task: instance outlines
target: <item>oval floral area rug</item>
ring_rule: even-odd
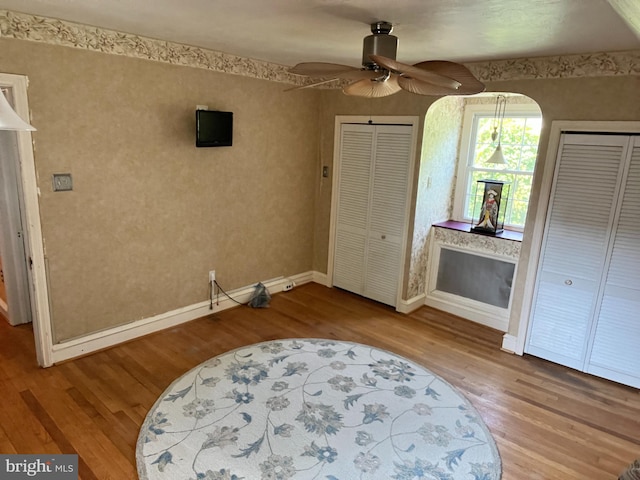
[[[137,447],[137,468],[141,480],[261,480],[318,479],[329,480],[372,479],[389,480],[438,479],[492,480],[501,478],[500,458],[492,436],[474,408],[454,387],[419,365],[389,352],[356,343],[311,339],[288,339],[247,346],[218,356],[196,367],[175,381],[157,401],[147,416],[139,435]]]

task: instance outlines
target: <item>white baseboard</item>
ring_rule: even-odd
[[[327,274],[315,271],[313,273],[313,282],[316,283],[323,285],[327,287],[332,287]]]
[[[8,310],[8,306],[6,302],[2,299],[0,297],[0,315],[3,315],[8,321],[9,319]]]
[[[408,314],[412,312],[425,305],[426,294],[422,293],[410,299],[406,300],[401,300],[397,306],[395,310],[401,313]]]
[[[432,292],[425,298],[425,304],[429,306],[458,316],[495,329],[504,332],[508,331],[509,312],[508,310],[481,303],[461,297],[441,292]]]
[[[511,353],[516,353],[517,349],[517,337],[508,333],[503,336],[502,347],[500,348],[504,351]]]
[[[237,303],[220,293],[216,301],[215,297],[211,310],[209,301],[202,302],[116,327],[66,341],[59,344],[53,345],[51,354],[52,364],[98,351],[152,333],[169,328],[221,311],[237,306]],[[315,281],[317,272],[308,272],[287,277],[280,277],[262,282],[271,294],[282,292],[284,284],[292,280],[296,286]],[[226,292],[238,302],[244,303],[248,302],[255,288],[255,284]]]

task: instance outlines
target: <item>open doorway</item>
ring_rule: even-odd
[[[29,287],[30,281],[29,255],[27,253],[26,243],[28,233],[24,227],[24,221],[22,213],[24,212],[20,172],[20,159],[17,141],[17,132],[2,130],[0,135],[0,261],[2,266],[0,272],[0,307],[7,321],[13,326],[32,322],[31,296]]]
[[[50,367],[52,350],[50,316],[48,301],[45,261],[38,198],[38,191],[31,133],[22,131],[0,131],[0,214],[0,249],[7,292],[8,317],[11,323],[32,322],[38,365]],[[27,100],[27,77],[20,75],[0,74],[0,87],[18,115],[24,119],[30,118]]]

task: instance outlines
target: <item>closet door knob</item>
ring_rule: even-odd
[[[573,280],[568,279],[564,281],[565,285],[570,286],[571,286],[573,282],[571,281]]]
[[[381,235],[381,239],[384,239],[382,240],[386,239],[386,235]]]

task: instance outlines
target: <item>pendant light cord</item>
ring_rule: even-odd
[[[496,108],[494,114],[494,118],[499,120],[498,145],[499,147],[501,144],[501,139],[503,124],[506,108],[506,97],[503,95],[498,95],[496,99]]]

